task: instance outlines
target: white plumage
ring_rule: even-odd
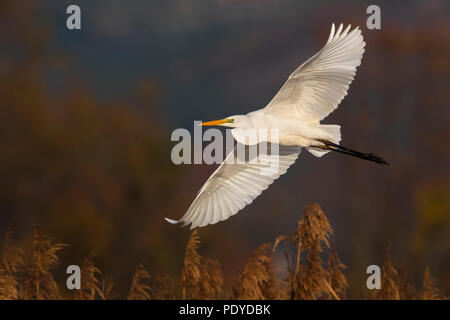
[[[257,154],[258,160],[267,157],[266,162],[229,164],[230,158],[237,159],[236,147],[205,183],[183,217],[178,220],[166,219],[172,223],[181,222],[185,225],[191,224],[191,229],[204,226],[228,219],[254,200],[264,190],[296,161],[303,146],[315,156],[321,156],[330,151],[337,151],[380,163],[386,163],[382,159],[371,154],[364,154],[338,145],[341,139],[339,125],[324,125],[319,122],[336,109],[346,94],[356,72],[356,67],[360,65],[365,43],[358,27],[350,31],[350,24],[344,31],[342,23],[336,31],[333,23],[328,40],[322,49],[294,71],[280,90],[265,108],[244,115],[232,116],[225,119],[203,123],[203,125],[220,125],[233,128],[232,133],[238,143],[247,143],[238,129],[277,129],[279,133],[279,156],[262,154]],[[273,143],[268,136],[267,141]],[[274,162],[276,169],[272,170]]]
[[[179,221],[185,224],[192,223],[191,228],[200,227],[219,222],[227,219],[249,204],[278,177],[286,172],[290,165],[294,163],[301,151],[301,147],[286,147],[280,146],[279,151],[279,156],[262,155],[258,155],[259,158],[265,156],[269,158],[265,161],[260,160],[253,164],[249,161],[242,163],[237,163],[237,147],[232,151],[225,160],[210,177],[203,186],[184,216]],[[228,164],[229,158],[234,158],[233,164]]]
[[[336,32],[333,23],[328,41],[322,49],[293,72],[289,77],[287,81],[266,108],[266,111],[287,115],[304,121],[316,123],[323,119],[338,107],[338,105],[346,95],[350,84],[353,80],[356,72],[356,67],[360,66],[365,44],[361,32],[358,27],[349,32],[350,25],[342,32],[343,27],[342,23]]]

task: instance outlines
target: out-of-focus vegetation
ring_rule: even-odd
[[[45,230],[69,243],[77,243],[70,250],[69,256],[76,259],[84,255],[94,247],[101,253],[102,261],[114,267],[111,271],[134,268],[135,261],[130,256],[160,256],[164,264],[171,259],[164,256],[168,246],[164,244],[180,238],[175,235],[161,234],[162,218],[155,218],[154,212],[164,216],[178,207],[173,201],[178,170],[170,162],[170,141],[163,136],[161,117],[156,108],[157,88],[150,82],[141,82],[135,96],[111,101],[100,101],[81,83],[82,79],[68,75],[65,66],[68,62],[62,55],[46,56],[45,52],[50,45],[48,25],[37,17],[38,9],[35,3],[6,1],[1,3],[2,23],[14,18],[10,23],[16,27],[2,33],[1,42],[9,49],[2,58],[8,61],[0,76],[0,211],[1,217],[0,234],[4,234],[8,226],[12,226],[23,241],[28,241],[35,224],[42,224]],[[45,80],[48,74],[53,74],[57,81],[65,81],[63,84]],[[61,88],[56,95],[49,86],[62,84]],[[138,105],[147,105],[145,109],[134,111]],[[130,242],[136,244],[131,248],[125,244]],[[152,223],[153,219],[158,219],[159,224]]]
[[[224,277],[214,276],[207,283],[195,284],[195,275],[187,266],[179,282],[175,276],[183,265],[183,250],[188,236],[186,232],[163,222],[163,217],[180,217],[211,170],[192,166],[175,167],[170,161],[170,121],[188,113],[191,120],[214,115],[236,114],[254,110],[253,106],[274,94],[289,72],[323,44],[332,21],[364,26],[366,6],[359,1],[314,6],[303,12],[302,2],[289,2],[298,10],[287,16],[280,10],[264,22],[239,20],[239,24],[228,26],[226,21],[180,37],[188,40],[176,42],[174,30],[168,31],[173,47],[145,59],[146,63],[158,64],[162,58],[172,57],[171,65],[163,70],[179,83],[157,81],[149,75],[134,78],[132,83],[119,76],[132,64],[126,50],[109,53],[117,59],[118,70],[95,69],[96,80],[116,76],[117,82],[133,89],[129,92],[110,90],[107,95],[99,93],[77,46],[55,46],[64,28],[64,9],[57,23],[48,18],[49,5],[26,0],[0,2],[0,242],[10,227],[14,232],[18,247],[29,254],[23,267],[24,277],[11,277],[20,261],[4,266],[9,297],[37,297],[34,291],[18,294],[33,266],[31,252],[44,252],[50,245],[44,236],[39,250],[31,244],[44,232],[69,245],[47,257],[46,271],[38,276],[46,282],[43,294],[49,297],[69,297],[66,292],[56,292],[51,280],[64,284],[66,265],[79,263],[90,277],[84,280],[89,290],[78,294],[80,299],[111,297],[111,282],[122,299],[133,282],[130,297],[146,296],[137,284],[148,276],[146,269],[137,265],[146,260],[153,297],[199,297],[207,291],[207,296],[243,298],[252,293],[255,297],[336,298],[324,282],[306,285],[300,281],[305,274],[296,269],[296,256],[289,269],[271,274],[268,261],[284,261],[282,255],[270,256],[270,245],[260,248],[240,274],[236,277],[235,272],[256,245],[274,238],[291,224],[298,206],[312,200],[321,202],[337,231],[333,244],[346,264],[347,297],[360,298],[366,277],[365,268],[371,264],[381,264],[388,244],[399,262],[397,270],[407,269],[417,290],[408,297],[419,297],[423,292],[420,285],[426,265],[430,268],[443,295],[450,294],[450,166],[450,149],[445,145],[450,133],[450,24],[446,10],[433,9],[439,1],[415,2],[407,8],[382,7],[382,31],[363,30],[367,45],[362,64],[343,104],[326,122],[342,124],[345,145],[385,156],[394,166],[385,170],[335,155],[313,160],[305,153],[290,172],[241,213],[228,221],[200,230],[206,254],[216,260],[206,260],[191,251],[192,261],[202,261],[205,268]],[[328,268],[340,269],[341,264],[335,255],[330,255],[330,266],[308,270],[321,279],[325,277],[337,296],[343,298],[342,276],[336,271],[335,279],[326,278]],[[144,34],[130,34],[129,51],[140,52],[137,43],[153,43],[164,36],[164,30],[157,36],[144,30]],[[258,291],[245,274],[253,269],[261,271]],[[92,11],[86,16],[86,32],[93,32]],[[103,271],[101,282],[90,252],[94,249],[97,253],[94,259]],[[287,273],[292,277],[289,291],[274,289],[285,285]],[[418,17],[406,25],[399,17]],[[168,100],[179,109],[164,110]],[[75,41],[78,35],[74,32],[66,42]],[[239,6],[239,0],[222,6]],[[108,56],[92,59],[99,64]],[[385,280],[401,287],[398,280]],[[245,6],[260,6],[255,1]],[[39,234],[32,231],[40,224]]]
[[[117,294],[111,280],[101,280],[101,271],[93,262],[93,252],[83,262],[81,272],[81,288],[70,295],[67,290],[60,290],[52,274],[52,270],[59,262],[58,253],[65,245],[53,242],[36,227],[34,234],[33,248],[26,258],[23,251],[12,244],[9,235],[6,239],[0,267],[0,299],[79,299],[83,300],[106,299],[127,299],[136,300],[159,299],[262,299],[305,299],[309,300],[324,299],[344,299],[348,285],[345,275],[345,266],[330,245],[330,238],[333,232],[327,218],[318,204],[309,204],[305,208],[294,235],[280,236],[272,243],[264,244],[257,248],[239,273],[230,292],[225,289],[221,264],[216,260],[202,257],[198,252],[200,242],[197,229],[192,232],[186,248],[181,278],[172,278],[160,273],[152,278],[142,263],[138,265],[127,294]],[[381,289],[361,292],[361,297],[367,299],[397,300],[402,299],[415,299],[434,300],[443,298],[436,286],[428,268],[426,268],[422,285],[417,289],[410,283],[406,271],[398,271],[392,262],[389,250],[382,269]],[[275,251],[284,241],[296,248],[295,253],[291,255],[285,252],[287,262],[285,271],[275,264],[272,258]],[[325,252],[327,256],[327,262],[322,261]],[[279,273],[286,274],[280,277]]]

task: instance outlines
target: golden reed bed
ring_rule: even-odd
[[[333,231],[326,216],[318,204],[308,204],[305,208],[296,230],[293,234],[280,236],[272,243],[263,244],[256,249],[235,279],[231,290],[225,290],[221,264],[216,260],[200,256],[198,252],[200,241],[197,230],[193,231],[186,247],[184,265],[180,279],[158,272],[152,278],[142,263],[138,265],[131,282],[129,291],[121,294],[115,293],[112,281],[100,280],[101,271],[93,263],[94,251],[86,258],[81,268],[81,290],[74,290],[73,296],[63,296],[51,272],[59,263],[58,252],[66,245],[53,242],[36,227],[32,251],[28,254],[12,244],[10,232],[6,235],[0,265],[0,299],[78,299],[82,300],[105,299],[287,299],[345,299],[348,285],[344,272],[345,266],[331,247],[330,240]],[[392,262],[389,248],[382,269],[381,290],[372,290],[369,295],[360,294],[362,299],[444,299],[436,287],[428,269],[425,270],[422,288],[415,288],[409,282],[405,271],[399,272]],[[273,254],[282,246],[292,246],[291,254],[285,252],[286,268],[282,270],[274,265]]]

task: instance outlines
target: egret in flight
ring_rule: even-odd
[[[294,71],[279,91],[266,107],[244,115],[237,115],[214,121],[202,122],[203,126],[217,125],[233,128],[232,133],[237,143],[246,144],[238,129],[277,129],[279,133],[278,142],[277,170],[262,172],[263,163],[228,163],[230,157],[236,158],[236,147],[227,157],[205,183],[183,217],[178,220],[165,218],[170,223],[191,224],[191,229],[217,223],[227,219],[238,212],[252,201],[295,162],[303,147],[317,157],[333,151],[382,164],[388,164],[385,160],[371,153],[363,153],[339,145],[341,138],[339,125],[323,124],[319,123],[337,108],[342,99],[347,95],[348,88],[355,76],[356,68],[360,65],[365,45],[362,34],[358,27],[350,31],[350,25],[344,29],[342,23],[336,31],[333,23],[330,34],[323,48]]]

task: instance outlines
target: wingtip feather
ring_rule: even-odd
[[[172,224],[178,224],[179,222],[180,221],[168,218],[164,218],[166,221]]]
[[[328,43],[333,39],[335,31],[335,25],[333,22],[332,25],[328,41],[326,42]]]

